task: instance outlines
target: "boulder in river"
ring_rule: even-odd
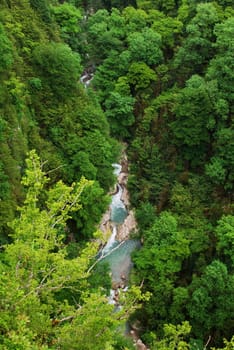
[[[112,290],[116,291],[117,290],[119,289],[120,285],[120,283],[118,282],[112,282]]]
[[[123,172],[121,171],[118,177],[118,183],[123,186],[126,186],[127,184],[128,174],[125,172]]]
[[[135,219],[134,212],[131,210],[126,218],[123,223],[119,225],[117,235],[117,240],[121,241],[125,240],[129,238],[130,234],[137,231],[137,224]]]
[[[130,204],[129,195],[129,194],[125,186],[123,186],[123,191],[121,197],[121,199],[127,208],[128,208]]]
[[[147,348],[144,343],[143,343],[141,339],[138,339],[136,343],[136,346],[137,350],[147,350]]]

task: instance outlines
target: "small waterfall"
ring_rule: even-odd
[[[108,298],[109,304],[115,305],[116,301],[115,300],[115,290],[111,289],[110,292],[110,294]]]
[[[86,89],[90,84],[90,83],[93,78],[93,74],[88,72],[84,72],[82,76],[80,78],[80,82],[85,85],[84,86]]]
[[[107,243],[103,249],[102,251],[103,255],[106,255],[113,247],[116,241],[117,229],[116,225],[114,225],[113,228],[112,233]]]
[[[112,166],[114,169],[113,173],[118,177],[122,169],[122,166],[120,164],[114,163],[113,162]]]

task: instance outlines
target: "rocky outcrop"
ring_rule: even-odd
[[[118,226],[117,235],[117,240],[122,241],[128,239],[131,233],[133,233],[137,231],[137,224],[135,218],[133,210],[129,211],[128,215],[122,224]]]
[[[122,224],[118,226],[117,236],[117,240],[121,241],[123,240],[127,240],[130,236],[130,234],[136,232],[137,230],[137,224],[135,218],[135,216],[133,210],[128,211],[128,215]],[[125,205],[125,206],[128,210],[130,206],[130,202],[129,195],[127,188],[128,174],[128,161],[125,153],[123,153],[121,160],[121,171],[118,177],[118,183],[122,186],[123,192],[121,198],[121,199]]]
[[[126,208],[128,209],[130,205],[129,193],[128,192],[126,186],[124,186],[122,185],[123,190],[122,194],[121,199],[125,205]]]
[[[133,329],[132,328],[129,334],[130,336],[133,340],[133,342],[137,350],[149,350],[139,337],[138,333]]]
[[[144,343],[143,343],[141,339],[138,339],[136,343],[136,346],[137,350],[147,350],[147,348]]]
[[[122,172],[128,173],[128,161],[127,156],[125,151],[123,151],[121,158],[120,163],[122,167]]]
[[[125,172],[121,171],[118,177],[118,183],[122,186],[126,187],[127,183],[128,174]]]

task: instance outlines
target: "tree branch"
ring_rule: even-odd
[[[211,340],[211,337],[210,334],[204,348],[202,349],[205,350],[206,349]]]
[[[87,272],[90,273],[94,267],[95,267],[97,263],[105,258],[111,254],[121,246],[125,241],[121,241],[119,244],[108,252],[106,253],[108,254],[104,254],[103,250],[102,253],[102,255],[91,265]]]

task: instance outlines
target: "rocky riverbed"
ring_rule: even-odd
[[[128,163],[127,158],[125,154],[123,154],[120,161],[121,169],[120,173],[118,175],[117,179],[117,183],[122,188],[122,192],[121,199],[127,210],[127,215],[123,223],[117,225],[117,231],[116,240],[121,241],[119,242],[129,239],[131,233],[137,233],[137,225],[134,213],[134,211],[130,209],[130,205],[129,194],[127,189],[128,173]],[[109,208],[102,218],[100,225],[100,229],[103,233],[105,239],[109,236],[113,229],[113,224],[111,220],[111,209]],[[109,194],[115,194],[117,190],[117,184],[116,186],[115,190]]]

